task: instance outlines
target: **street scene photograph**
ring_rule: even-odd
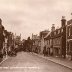
[[[72,72],[72,0],[0,0],[0,72]]]

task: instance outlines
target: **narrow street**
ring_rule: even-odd
[[[8,59],[7,59],[3,62],[0,64],[0,72],[72,72],[72,70],[63,66],[60,65],[47,60],[37,56],[38,55],[35,55],[31,53],[23,52],[19,52],[21,53],[18,53],[16,57],[8,57]]]

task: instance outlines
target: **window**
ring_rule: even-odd
[[[61,29],[61,32],[63,32],[63,29]]]
[[[70,35],[72,35],[72,25],[70,28]]]
[[[60,30],[58,30],[58,35],[60,32]]]
[[[54,35],[56,35],[56,32],[54,32]]]
[[[70,35],[70,27],[69,29],[69,37]]]
[[[53,39],[53,44],[54,46],[56,42],[55,41],[57,40]]]
[[[47,40],[47,46],[49,44],[49,40]]]
[[[50,45],[52,45],[52,39],[50,39]]]

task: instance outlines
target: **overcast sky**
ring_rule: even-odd
[[[51,25],[54,24],[55,24],[56,28],[58,25],[60,28],[61,23],[60,25],[61,20],[60,22],[62,16],[66,16],[66,18],[67,20],[71,18],[72,6],[72,0],[0,0],[0,18],[2,18],[3,22],[3,24],[8,31],[13,31],[11,32],[17,33],[18,36],[21,32],[22,36],[22,38],[28,38],[26,37],[31,36],[32,33],[36,34],[40,34],[38,33],[43,30],[48,29],[50,30],[51,29]]]

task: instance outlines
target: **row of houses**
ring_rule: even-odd
[[[40,51],[40,53],[43,53],[44,48],[46,48],[47,54],[50,55],[61,57],[64,57],[65,58],[69,56],[72,56],[72,19],[71,19],[67,21],[64,16],[62,16],[61,23],[61,27],[56,29],[55,28],[55,24],[52,24],[51,31],[47,30],[43,31],[41,31],[38,37],[39,37],[38,41],[39,40],[38,42],[40,42],[40,47],[39,45]],[[32,40],[33,38],[34,34],[33,36],[32,34]],[[35,39],[34,40],[37,42]]]
[[[61,27],[57,29],[56,30],[54,24],[52,25],[51,32],[47,33],[49,34],[45,36],[44,39],[46,44],[46,48],[47,48],[49,53],[52,54],[53,52],[53,55],[58,56],[64,56],[65,58],[66,54],[66,20],[63,16],[61,22]]]
[[[11,54],[10,53],[14,50],[15,45],[20,43],[21,41],[21,33],[20,36],[18,36],[12,32],[9,31],[5,29],[5,28],[2,24],[2,19],[0,19],[0,57],[6,56]]]

